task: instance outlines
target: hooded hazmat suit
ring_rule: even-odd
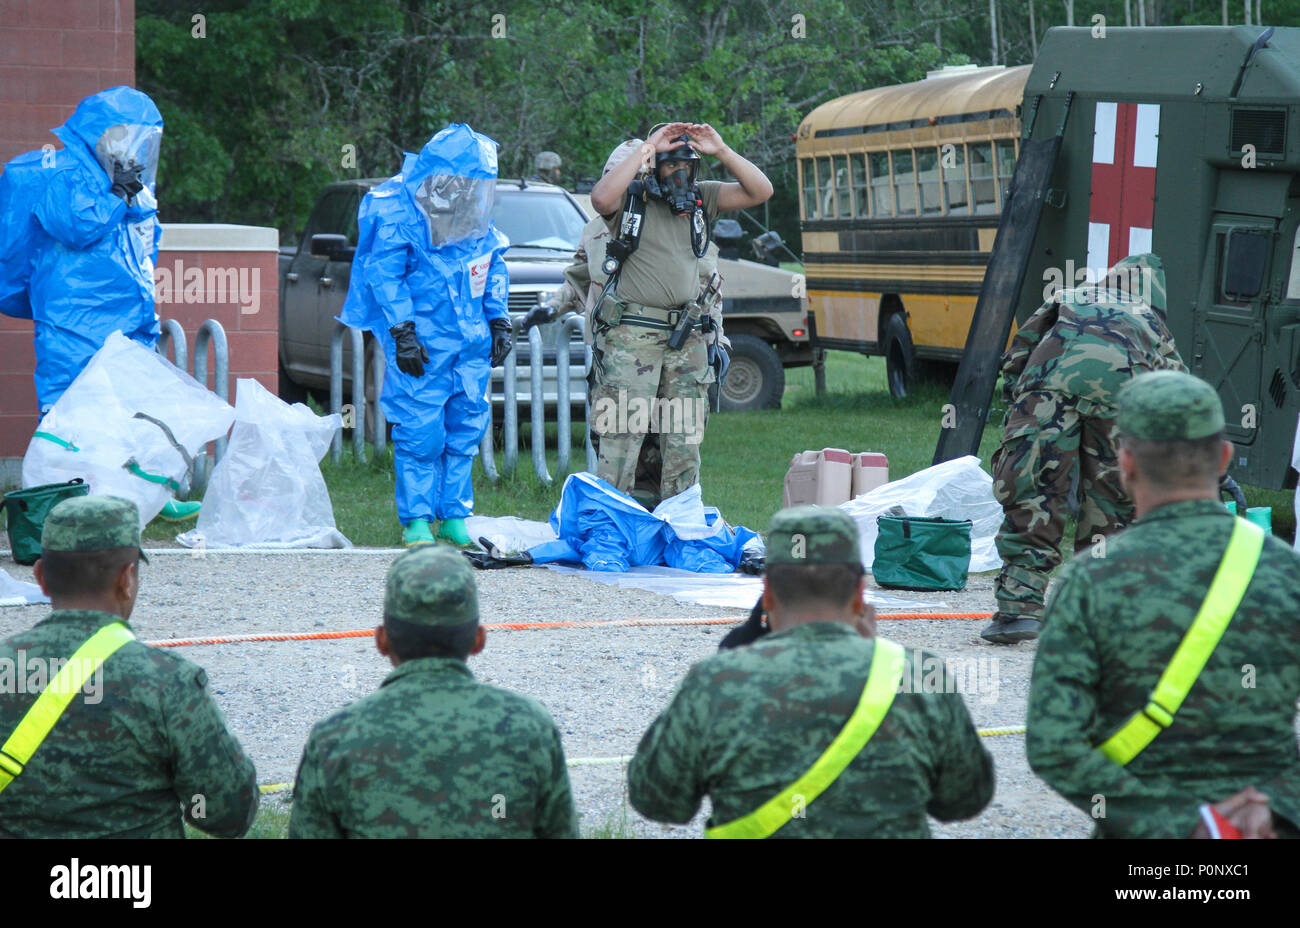
[[[510,243],[491,223],[497,173],[497,143],[463,124],[453,124],[436,133],[418,155],[406,153],[401,173],[368,192],[358,212],[359,235],[347,298],[339,321],[372,332],[385,347],[386,365],[381,403],[388,421],[394,423],[396,498],[399,521],[461,519],[473,513],[471,463],[490,421],[489,382],[492,320],[508,320],[508,277],[503,253]],[[399,370],[391,328],[410,321],[428,357],[422,378]]]
[[[133,340],[152,348],[161,332],[154,307],[154,264],[158,249],[159,227],[156,215],[155,182],[163,125],[159,111],[146,94],[121,85],[84,98],[65,124],[53,130],[66,148],[29,152],[9,162],[0,178],[0,312],[35,321],[35,385],[41,411],[51,407],[113,331],[118,330]],[[125,196],[113,193],[114,177],[135,177],[140,189]]]

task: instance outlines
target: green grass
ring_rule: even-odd
[[[290,814],[289,809],[277,801],[264,797],[254,822],[249,831],[244,837],[248,839],[268,838],[273,839],[287,839]],[[212,837],[185,822],[185,837],[190,838],[207,839]]]
[[[812,368],[787,369],[785,394],[781,410],[711,414],[702,448],[701,481],[705,503],[718,507],[729,522],[762,531],[781,502],[783,477],[795,452],[826,447],[886,453],[894,480],[930,466],[948,390],[924,383],[907,400],[895,401],[887,392],[884,360],[843,352],[828,352],[826,395],[815,395]],[[400,528],[396,513],[391,449],[377,460],[354,461],[346,441],[342,460],[334,465],[327,454],[322,466],[339,529],[357,545],[392,546],[400,543]],[[548,425],[548,466],[555,483],[546,487],[534,476],[528,443],[529,429],[526,419],[520,426],[521,444],[516,472],[492,485],[476,463],[474,474],[476,510],[479,514],[545,520],[557,502],[564,475],[556,473],[555,424]],[[1294,492],[1244,487],[1251,506],[1272,506],[1275,533],[1290,538],[1295,529]],[[999,439],[1000,410],[993,409],[993,426],[985,429],[979,454],[985,469]],[[146,541],[168,540],[194,523],[178,525],[155,520],[145,530]],[[581,425],[573,426],[571,470],[585,467]],[[505,466],[498,441],[497,468]]]

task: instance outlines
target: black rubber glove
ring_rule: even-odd
[[[391,328],[389,333],[396,341],[396,360],[399,370],[410,376],[423,377],[425,372],[424,363],[429,360],[428,352],[417,338],[414,321],[407,321]]]
[[[138,166],[134,167],[124,167],[115,160],[114,164],[112,192],[124,200],[139,193],[144,187],[141,178],[142,168]]]
[[[531,309],[525,316],[521,323],[521,332],[526,334],[532,326],[554,322],[558,316],[555,308],[546,304],[539,304]]]
[[[746,645],[770,633],[771,629],[766,620],[761,597],[754,607],[748,619],[742,624],[732,629],[722,640],[719,645],[719,651],[726,650]]]
[[[487,551],[472,551],[466,550],[462,552],[476,569],[489,570],[531,565],[533,561],[532,557],[526,551],[511,555],[506,555],[502,552],[486,537],[479,537],[479,544],[484,547]]]
[[[507,319],[493,319],[489,324],[492,336],[490,363],[493,368],[503,363],[513,346],[513,340],[511,330],[511,322]]]
[[[765,570],[765,554],[752,548],[747,548],[742,552],[742,556],[737,568],[739,572],[752,575],[762,575]]]

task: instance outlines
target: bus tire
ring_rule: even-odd
[[[902,312],[895,312],[887,318],[882,329],[882,352],[886,358],[887,381],[891,395],[896,399],[905,399],[915,380],[916,374],[916,361],[911,337]]]
[[[721,390],[721,410],[726,411],[743,411],[780,408],[785,384],[784,367],[776,351],[764,339],[748,334],[731,335],[730,366]]]

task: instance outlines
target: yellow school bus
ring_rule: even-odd
[[[796,138],[802,243],[810,311],[810,338],[815,348],[848,350],[886,357],[890,392],[901,399],[916,378],[952,375],[961,356],[1018,154],[1021,125],[1018,109],[1031,66],[983,67],[964,65],[931,72],[924,80],[849,94],[816,107],[800,124]]]

